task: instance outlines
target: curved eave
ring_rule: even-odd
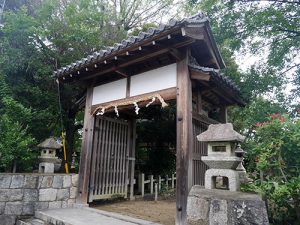
[[[64,82],[68,82],[73,81],[75,77],[79,75],[88,71],[88,67],[97,67],[107,63],[109,61],[117,60],[119,56],[125,56],[131,52],[129,51],[135,51],[150,43],[163,38],[169,38],[169,36],[176,32],[180,32],[181,28],[187,26],[192,26],[204,24],[208,24],[208,18],[204,14],[200,13],[194,16],[180,20],[181,21],[174,20],[170,20],[168,24],[161,25],[157,28],[149,28],[146,32],[142,32],[137,36],[131,36],[124,40],[119,43],[114,44],[114,46],[108,47],[92,54],[82,59],[64,67],[54,72],[54,77],[59,80]],[[211,34],[207,35],[211,37]],[[208,31],[211,29],[209,27]],[[99,71],[101,68],[98,68]],[[215,43],[212,44],[215,45]]]
[[[219,70],[211,68],[203,67],[189,63],[189,68],[190,70],[202,73],[209,74],[210,76],[209,82],[210,81],[217,85],[217,86],[221,91],[223,93],[230,97],[231,101],[240,106],[245,106],[246,104],[242,98],[241,97],[241,93],[239,87],[235,84],[236,83],[223,74],[220,73]]]

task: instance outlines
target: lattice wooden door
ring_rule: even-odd
[[[131,125],[129,122],[117,119],[114,119],[101,116],[97,116],[95,119],[93,142],[92,162],[91,169],[91,174],[89,188],[89,202],[100,199],[107,199],[117,195],[127,197],[127,189],[129,180],[128,177],[129,161],[131,141]]]
[[[204,121],[199,118],[194,117],[193,120],[193,142],[194,140],[193,146],[192,165],[193,169],[192,174],[193,172],[193,177],[192,181],[193,185],[199,185],[204,186],[204,183],[205,173],[208,168],[206,164],[204,164],[201,160],[201,156],[203,156],[207,155],[207,144],[202,142],[199,142],[196,137],[198,135],[203,132],[207,130],[209,123]]]

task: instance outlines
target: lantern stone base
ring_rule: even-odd
[[[208,189],[216,189],[216,177],[224,177],[228,178],[228,187],[229,191],[239,191],[240,187],[239,172],[235,170],[227,169],[208,169],[205,173],[205,188]]]
[[[224,190],[212,190],[204,189],[200,186],[197,185],[192,187],[187,200],[187,225],[213,225],[217,224],[221,225],[236,225],[240,224],[247,225],[267,225],[269,224],[267,212],[265,203],[259,195],[240,192],[231,192]]]
[[[43,162],[39,164],[39,173],[54,173],[54,163],[51,163]]]

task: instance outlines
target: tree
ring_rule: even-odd
[[[35,142],[34,138],[28,132],[28,126],[30,119],[31,121],[32,114],[30,109],[26,108],[22,105],[14,100],[10,95],[9,89],[4,79],[0,76],[0,134],[0,171],[2,170],[12,172],[10,171],[16,172],[16,170],[32,170],[34,164],[33,159],[34,161],[36,153],[32,151],[33,146]]]
[[[211,19],[214,33],[216,34],[217,42],[221,45],[221,50],[225,48],[231,52],[231,58],[237,52],[240,54],[251,54],[256,56],[257,60],[255,65],[252,69],[256,70],[260,76],[258,80],[264,79],[272,82],[276,81],[277,92],[280,92],[281,83],[288,81],[289,76],[294,75],[294,79],[299,75],[300,31],[298,25],[300,21],[299,12],[300,14],[300,5],[298,1],[280,0],[268,0],[264,1],[246,0],[233,1],[229,0],[224,1],[214,0],[212,1],[205,0],[201,1],[189,1],[186,7],[187,11],[203,9]],[[247,83],[245,77],[241,77],[241,81]],[[250,73],[252,77],[254,73]]]
[[[169,1],[145,1],[137,0],[115,1],[72,0],[47,0],[43,1],[14,0],[7,3],[3,19],[4,26],[0,33],[0,72],[6,75],[5,79],[12,92],[12,98],[27,108],[31,108],[34,115],[27,129],[38,142],[52,135],[60,135],[61,126],[58,102],[57,85],[52,76],[53,71],[84,57],[106,46],[112,45],[126,37],[129,30],[141,25],[144,20],[155,18],[167,9]],[[80,109],[80,99],[84,98],[85,87],[76,85],[60,85],[60,91],[62,102],[62,110],[63,126],[66,132],[68,155],[68,161],[70,161],[75,142],[74,137],[82,126],[81,118],[77,116]]]

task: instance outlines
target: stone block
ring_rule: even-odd
[[[57,197],[56,200],[66,200],[70,198],[70,194],[69,189],[58,189],[57,193]]]
[[[268,225],[268,217],[265,204],[262,200],[260,196],[254,194],[239,192],[235,192],[224,190],[214,190],[204,189],[197,185],[192,187],[188,197],[187,213],[187,217],[188,225],[194,225],[198,224],[205,225]],[[202,218],[198,215],[205,216],[206,214],[206,220],[201,220],[196,218]],[[210,213],[201,215],[200,211],[207,211]],[[207,205],[203,204],[206,200],[208,203],[208,210],[206,210]]]
[[[0,225],[15,225],[16,221],[16,216],[10,215],[0,215]]]
[[[39,201],[52,201],[56,200],[57,190],[58,189],[54,189],[50,188],[48,189],[40,189],[39,192]]]
[[[33,207],[35,207],[35,211],[44,210],[48,209],[49,206],[49,202],[35,202],[35,206]]]
[[[70,190],[70,198],[72,199],[76,198],[78,190],[78,188],[76,187],[71,187]]]
[[[35,175],[25,175],[24,186],[24,188],[37,188],[38,186],[39,181],[39,177]]]
[[[62,201],[61,209],[62,208],[68,208],[68,200],[64,201]]]
[[[239,191],[240,188],[239,175],[238,171],[229,169],[208,169],[205,173],[205,188],[208,189],[215,189],[216,183],[214,179],[214,177],[227,177],[228,179],[229,190],[232,191]]]
[[[38,190],[36,189],[24,189],[24,194],[23,201],[26,202],[33,202],[38,200]]]
[[[54,173],[54,163],[43,162],[39,164],[39,173]]]
[[[23,206],[22,215],[34,215],[34,211],[35,203],[33,202],[26,202],[28,203],[23,203]]]
[[[78,185],[79,175],[77,174],[73,174],[72,177],[72,186],[77,187],[78,187]]]
[[[53,180],[53,176],[42,176],[38,179],[40,179],[40,186],[38,187],[43,188],[48,188],[52,187]]]
[[[5,207],[5,211],[4,214],[7,215],[20,215],[22,214],[23,204],[22,202],[7,202]]]
[[[9,188],[11,183],[11,180],[12,176],[10,175],[5,175],[1,174],[0,177],[0,187],[1,189],[5,188]]]
[[[53,179],[53,182],[52,187],[55,188],[62,188],[63,184],[63,176],[57,175],[55,175]]]
[[[22,188],[24,183],[24,176],[22,175],[13,175],[11,183],[10,188]]]
[[[4,202],[0,202],[0,215],[4,214],[5,208],[5,203]]]
[[[10,189],[9,192],[9,201],[22,201],[23,197],[23,189]]]
[[[49,209],[57,209],[62,207],[62,202],[60,201],[55,201],[53,202],[49,202]]]
[[[199,198],[195,196],[191,196],[193,197],[189,197],[187,203],[187,214],[188,220],[187,224],[190,225],[208,225],[209,223],[208,219],[209,207],[209,201],[205,199]]]
[[[69,199],[67,202],[67,206],[68,208],[72,208],[75,207],[76,200],[74,199]]]
[[[11,189],[0,189],[0,202],[7,202],[9,200],[10,190]]]
[[[227,206],[227,202],[226,200],[212,199],[210,203],[210,209],[209,216],[210,222],[209,220],[209,225],[229,225],[227,215],[228,215]]]
[[[250,225],[254,224],[261,225],[267,225],[269,224],[268,219],[268,217],[265,204],[263,201],[259,200],[250,200],[244,199],[246,200],[241,200],[229,201],[228,205],[229,213],[229,224],[237,224]]]
[[[71,177],[70,175],[65,175],[63,178],[63,188],[70,188],[72,186]]]

